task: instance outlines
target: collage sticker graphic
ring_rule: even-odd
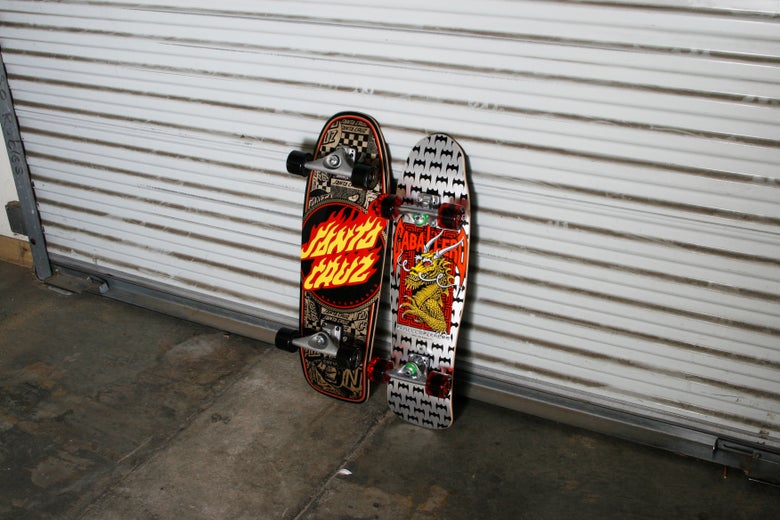
[[[369,189],[355,187],[349,176],[314,169],[309,174],[305,201],[300,253],[301,281],[301,330],[304,335],[323,330],[326,324],[341,327],[339,344],[343,347],[360,351],[363,362],[355,368],[339,363],[335,356],[324,352],[302,349],[301,359],[307,380],[312,387],[327,395],[354,402],[362,402],[369,394],[364,368],[365,360],[371,357],[389,230],[387,221],[368,211],[369,205],[386,190],[389,168],[384,141],[376,122],[368,116],[356,113],[339,113],[326,123],[316,147],[315,159],[323,157],[343,146],[353,162],[374,167],[378,173],[377,184]]]

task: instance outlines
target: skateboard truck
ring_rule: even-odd
[[[407,362],[391,373],[391,377],[395,377],[397,379],[420,384],[424,384],[427,376],[429,360],[425,356],[418,354],[409,354]]]
[[[434,397],[445,398],[449,395],[452,387],[452,378],[451,373],[431,369],[429,365],[431,360],[426,356],[414,353],[410,353],[407,358],[406,362],[397,369],[391,372],[390,376],[399,380],[417,384],[424,385],[426,394]]]
[[[421,354],[411,353],[408,357],[406,362],[398,368],[394,368],[393,362],[387,359],[378,357],[372,360],[368,366],[368,376],[373,382],[380,383],[386,383],[392,378],[418,384],[425,384],[428,371],[429,362],[428,357]]]
[[[354,148],[342,147],[338,147],[331,153],[315,160],[309,160],[303,165],[307,169],[314,169],[344,176],[351,176],[355,165],[356,150]]]
[[[300,175],[306,176],[310,170],[317,170],[344,177],[349,177],[354,186],[367,189],[373,188],[378,181],[378,175],[375,168],[367,164],[357,163],[357,149],[351,147],[339,146],[330,153],[315,160],[309,153],[294,151],[288,155],[287,164],[288,172]]]
[[[431,369],[429,357],[421,354],[410,353],[406,361],[399,368],[395,368],[392,361],[378,357],[373,359],[367,366],[368,376],[371,381],[377,383],[387,383],[393,379],[424,386],[426,394],[434,397],[445,398],[449,396],[452,388],[452,379],[451,370],[444,371]]]
[[[404,203],[404,199],[397,195],[388,195],[378,200],[374,211],[384,218],[395,220],[403,214],[409,216],[413,224],[419,227],[426,225],[436,225],[440,228],[453,229],[458,229],[463,225],[465,210],[462,205],[451,203],[442,203],[440,195],[423,193],[417,195],[416,199],[409,203]]]
[[[331,322],[323,322],[322,330],[306,336],[299,336],[297,330],[282,328],[277,333],[275,343],[278,348],[293,352],[298,349],[304,349],[314,352],[318,352],[335,357],[338,363],[344,368],[355,369],[360,365],[362,355],[359,349],[348,346],[342,346],[342,326]]]

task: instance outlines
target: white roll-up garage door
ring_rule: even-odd
[[[776,451],[780,448],[780,10],[774,1],[427,1],[362,2],[276,1],[4,1],[0,3],[0,43],[52,264],[124,280],[173,296],[291,325],[297,315],[299,234],[304,181],[283,171],[288,151],[312,145],[326,117],[342,110],[366,111],[381,122],[398,173],[411,146],[427,132],[445,132],[456,138],[470,158],[475,235],[468,307],[458,362],[479,380],[528,389],[694,429]]]

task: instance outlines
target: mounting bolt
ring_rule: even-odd
[[[341,159],[338,155],[334,154],[330,154],[325,160],[326,166],[332,169],[335,169],[339,167],[341,163]]]
[[[330,343],[328,334],[324,332],[318,332],[310,337],[308,340],[308,344],[310,348],[320,351],[324,351],[328,347]]]

